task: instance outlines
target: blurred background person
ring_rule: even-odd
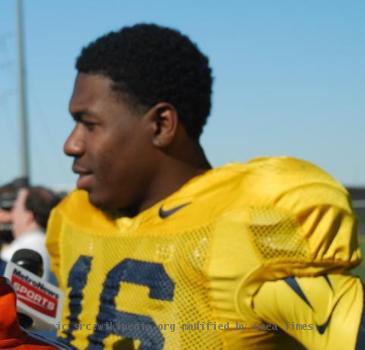
[[[13,238],[12,236],[11,227],[11,216],[10,211],[0,207],[0,249],[5,243],[5,245],[11,242]]]
[[[9,244],[14,238],[12,233],[11,210],[13,206],[19,190],[20,189],[27,186],[27,182],[25,178],[17,178],[11,182],[7,183],[0,187],[0,250],[5,246]]]
[[[45,231],[50,213],[53,207],[60,201],[60,197],[53,191],[44,187],[36,186],[35,187],[23,188],[19,190],[10,213],[12,228],[14,239],[11,243],[3,247],[0,255],[3,260],[9,261],[15,252],[20,249],[26,248],[35,250],[43,257],[44,270],[44,278],[50,279],[49,258],[45,244]]]

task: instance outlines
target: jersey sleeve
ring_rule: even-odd
[[[238,305],[242,312],[250,312],[254,303],[255,307],[260,307],[256,300],[262,295],[268,296],[264,292],[270,286],[278,299],[270,299],[285,304],[285,312],[292,310],[293,314],[281,315],[286,318],[262,318],[266,320],[276,322],[281,326],[285,325],[283,321],[314,324],[315,319],[301,320],[295,312],[297,307],[281,296],[290,296],[293,291],[286,282],[293,278],[304,281],[311,278],[316,281],[317,276],[322,285],[325,281],[323,275],[339,275],[340,279],[344,278],[350,269],[360,263],[361,255],[357,237],[357,222],[351,207],[349,196],[345,188],[324,171],[309,163],[293,159],[274,159],[251,175],[252,183],[249,188],[255,200],[250,208],[246,226],[242,229],[248,235],[250,244],[242,248],[245,253],[249,248],[256,258],[256,262],[245,275],[238,291]],[[314,330],[300,333],[304,340],[315,334]],[[331,297],[331,289],[321,291],[324,298]],[[303,299],[298,299],[294,304],[303,303]],[[358,289],[361,286],[359,280],[351,279],[351,281],[358,281]],[[307,309],[300,310],[311,312],[311,306]],[[275,293],[276,289],[280,287],[280,293]],[[283,288],[286,292],[279,296]],[[299,316],[308,317],[307,313]]]
[[[364,340],[364,332],[363,287],[361,281],[353,276],[337,275],[325,275],[316,277],[290,277],[283,280],[268,282],[264,283],[254,298],[253,305],[255,313],[266,323],[274,324],[301,343],[307,349],[363,349],[365,345]]]
[[[297,188],[296,188],[284,194],[278,200],[278,206],[288,211],[297,225],[302,237],[306,241],[310,257],[314,261],[333,262],[337,262],[345,267],[351,267],[359,263],[361,259],[361,255],[357,238],[357,224],[356,219],[351,207],[349,196],[344,188],[323,184],[311,183]]]
[[[263,258],[271,265],[282,260],[297,262],[304,261],[308,269],[304,270],[302,266],[295,272],[299,274],[310,275],[317,273],[315,266],[326,265],[339,270],[347,269],[356,265],[361,261],[361,255],[357,237],[357,222],[351,206],[349,195],[344,187],[324,171],[313,164],[300,160],[289,158],[274,158],[265,162],[261,169],[255,170],[251,187],[255,193],[255,199],[251,211],[251,220],[250,229]],[[266,245],[268,250],[259,248]],[[319,275],[324,272],[320,268]]]
[[[361,262],[361,254],[357,236],[357,223],[356,218],[352,210],[349,196],[345,188],[322,170],[309,163],[293,159],[274,159],[268,164],[253,173],[250,177],[245,194],[252,197],[250,206],[246,206],[248,214],[242,230],[247,232],[250,244],[249,248],[253,251],[258,261],[257,265],[252,268],[242,287],[247,288],[250,284],[254,284],[258,287],[267,281],[283,279],[290,276],[305,277],[312,277],[329,273],[344,273]]]

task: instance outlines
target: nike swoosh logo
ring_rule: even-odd
[[[296,294],[314,311],[313,307],[310,303],[305,294],[301,288],[295,277],[289,277],[285,279],[285,281]],[[324,334],[330,323],[332,315],[334,310],[337,305],[338,301],[337,301],[333,307],[329,316],[327,319],[327,321],[322,324],[315,324],[316,326],[317,331],[322,335]],[[323,276],[330,288],[333,294],[333,287],[331,282],[328,276],[326,275]]]
[[[190,204],[191,204],[191,202],[187,202],[167,210],[164,210],[162,206],[161,206],[159,210],[159,214],[160,218],[164,219],[172,215],[181,209]]]
[[[332,312],[330,316],[328,319],[324,324],[320,325],[318,325],[316,324],[317,331],[322,335],[326,330],[330,322],[332,316]]]

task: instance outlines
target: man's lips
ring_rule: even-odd
[[[86,189],[90,187],[93,175],[92,171],[89,170],[85,168],[75,165],[73,165],[72,168],[73,172],[79,175],[78,179],[77,180],[77,188],[82,189]]]
[[[82,167],[77,165],[78,164],[73,164],[72,169],[73,172],[80,175],[88,175],[92,173],[92,171],[87,169],[87,168]]]
[[[90,189],[91,185],[92,185],[93,175],[94,174],[90,173],[88,174],[79,174],[76,185],[77,185],[77,188],[82,189],[86,189],[84,190]]]

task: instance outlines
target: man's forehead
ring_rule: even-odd
[[[97,99],[106,98],[111,95],[111,80],[103,75],[98,74],[94,74],[78,73],[75,80],[74,89],[70,101],[70,110],[84,108]]]

